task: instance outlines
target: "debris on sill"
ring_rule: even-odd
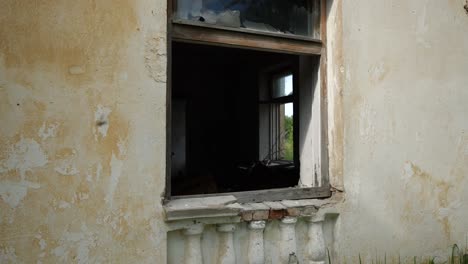
[[[236,217],[240,216],[240,220],[245,221],[271,220],[284,218],[289,216],[296,217],[309,217],[314,215],[320,208],[330,207],[338,202],[334,200],[306,199],[307,200],[286,200],[275,202],[251,203],[239,204],[234,196],[228,195],[226,196],[219,196],[199,198],[177,199],[169,202],[165,205],[166,221],[172,221],[196,219],[201,219],[225,217]]]

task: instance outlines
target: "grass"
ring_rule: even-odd
[[[436,262],[437,258],[436,256],[428,258],[419,257],[415,256],[412,258],[412,262],[401,262],[401,256],[399,255],[396,262],[393,259],[391,262],[392,264],[396,263],[401,264],[407,263],[418,264],[433,264],[437,263],[452,264],[468,264],[468,246],[463,250],[459,248],[457,244],[454,244],[451,248],[451,254],[448,258],[448,261],[442,262]],[[368,264],[387,264],[387,255],[385,252],[383,259],[381,257],[377,257],[371,261],[372,262]],[[327,248],[328,264],[332,264],[330,253]],[[362,260],[360,252],[358,255],[359,264],[366,264]]]

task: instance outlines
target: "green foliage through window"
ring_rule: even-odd
[[[285,135],[284,154],[284,159],[287,160],[293,160],[294,156],[294,152],[293,131],[293,117],[291,116],[285,116]]]

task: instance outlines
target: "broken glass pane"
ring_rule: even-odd
[[[176,0],[176,19],[189,20],[202,22],[208,24],[234,28],[243,28],[265,32],[304,36],[317,38],[318,34],[318,23],[319,5],[317,0],[216,0]]]

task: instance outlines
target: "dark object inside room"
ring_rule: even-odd
[[[298,56],[285,54],[182,43],[175,42],[172,46],[172,65],[171,138],[171,189],[172,195],[184,195],[231,192],[289,187],[297,186],[299,177],[299,169],[297,158],[290,160],[274,159],[263,154],[260,149],[262,136],[260,132],[262,124],[260,115],[262,81],[259,77],[270,69],[281,67],[295,68],[298,62]],[[271,83],[264,80],[263,85],[269,87]]]

